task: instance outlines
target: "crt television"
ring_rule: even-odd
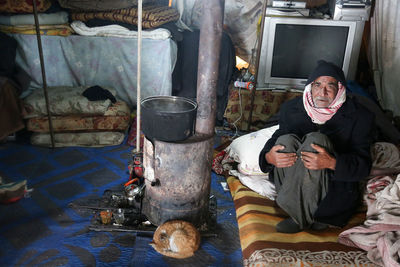
[[[304,89],[305,84],[308,76],[317,65],[317,61],[321,59],[334,63],[342,68],[347,80],[354,79],[356,71],[364,26],[364,21],[342,21],[292,17],[270,17],[266,16],[265,20],[263,36],[261,46],[259,66],[257,77],[257,89]]]

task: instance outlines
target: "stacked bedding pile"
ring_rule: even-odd
[[[35,22],[34,19],[32,1],[24,1],[4,0],[0,6],[0,31],[5,33],[36,34]],[[38,0],[37,3],[38,19],[40,26],[40,34],[50,35],[67,36],[73,34],[73,29],[69,26],[68,13],[59,9],[54,12],[51,11],[52,1],[48,0]]]
[[[123,140],[130,123],[130,109],[126,103],[115,98],[116,94],[115,90],[109,89],[103,89],[110,93],[109,97],[94,96],[94,98],[103,100],[90,100],[82,94],[90,87],[48,87],[49,108],[52,118],[52,124],[55,135],[55,146],[59,147],[70,146],[88,146],[93,147],[122,144]],[[43,90],[37,89],[24,100],[24,105],[28,113],[25,117],[27,120],[27,130],[34,132],[31,138],[31,143],[35,145],[50,146],[51,141],[47,111]]]
[[[124,138],[124,133],[129,126],[130,116],[129,106],[134,106],[136,102],[137,66],[138,51],[137,46],[137,1],[115,0],[36,0],[37,8],[47,85],[49,93],[50,112],[55,136],[56,146],[99,146],[120,144]],[[14,63],[31,78],[20,97],[23,98],[33,91],[24,101],[29,114],[25,118],[27,122],[27,129],[34,132],[31,139],[32,144],[49,146],[51,142],[43,86],[41,63],[37,46],[36,27],[33,13],[32,1],[2,0],[0,6],[0,31],[15,39],[18,46]],[[142,98],[155,95],[171,95],[172,87],[172,73],[177,55],[177,46],[173,39],[174,35],[179,36],[175,22],[179,17],[178,11],[170,7],[157,5],[158,1],[150,0],[143,0],[143,33],[141,92]],[[95,84],[110,90],[112,95],[117,95],[127,103],[117,100],[114,104],[110,99],[91,101],[81,95],[84,90]]]

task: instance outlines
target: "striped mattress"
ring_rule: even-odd
[[[315,231],[309,230],[293,234],[277,233],[274,226],[283,219],[289,216],[272,201],[247,188],[235,176],[228,176],[227,181],[235,206],[243,257],[244,266],[338,266],[361,266],[365,267],[376,266],[367,257],[365,251],[339,244],[337,240],[339,233],[347,229],[362,223],[365,219],[365,208],[353,216],[353,217],[345,228],[329,228],[323,231]]]

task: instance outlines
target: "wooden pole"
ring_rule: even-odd
[[[140,151],[140,140],[141,122],[141,118],[140,120],[141,114],[141,57],[142,35],[142,0],[139,0],[138,3],[138,48],[137,69],[137,118],[136,116],[137,122],[136,143],[136,152],[139,153]]]
[[[255,68],[255,72],[254,76],[255,80],[255,84],[257,85],[258,73],[260,59],[261,47],[263,36],[264,27],[266,11],[267,4],[267,0],[264,0],[264,1],[262,9],[260,31],[260,33],[257,45],[257,50]],[[248,120],[248,124],[247,131],[250,131],[250,127],[252,122],[252,116],[254,105],[256,86],[252,89],[251,94],[251,99],[250,110]]]
[[[35,22],[37,39],[39,53],[41,68],[43,84],[44,95],[45,97],[46,107],[48,118],[49,127],[51,139],[51,144],[53,149],[55,147],[54,134],[49,104],[46,79],[45,70],[41,40],[40,30],[37,12],[36,0],[32,1],[33,5],[34,18]]]

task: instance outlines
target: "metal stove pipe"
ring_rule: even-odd
[[[198,68],[197,95],[198,107],[196,121],[196,133],[207,135],[213,135],[214,131],[216,115],[216,89],[218,77],[220,51],[223,21],[224,0],[203,0],[202,19],[200,29],[199,49]]]

